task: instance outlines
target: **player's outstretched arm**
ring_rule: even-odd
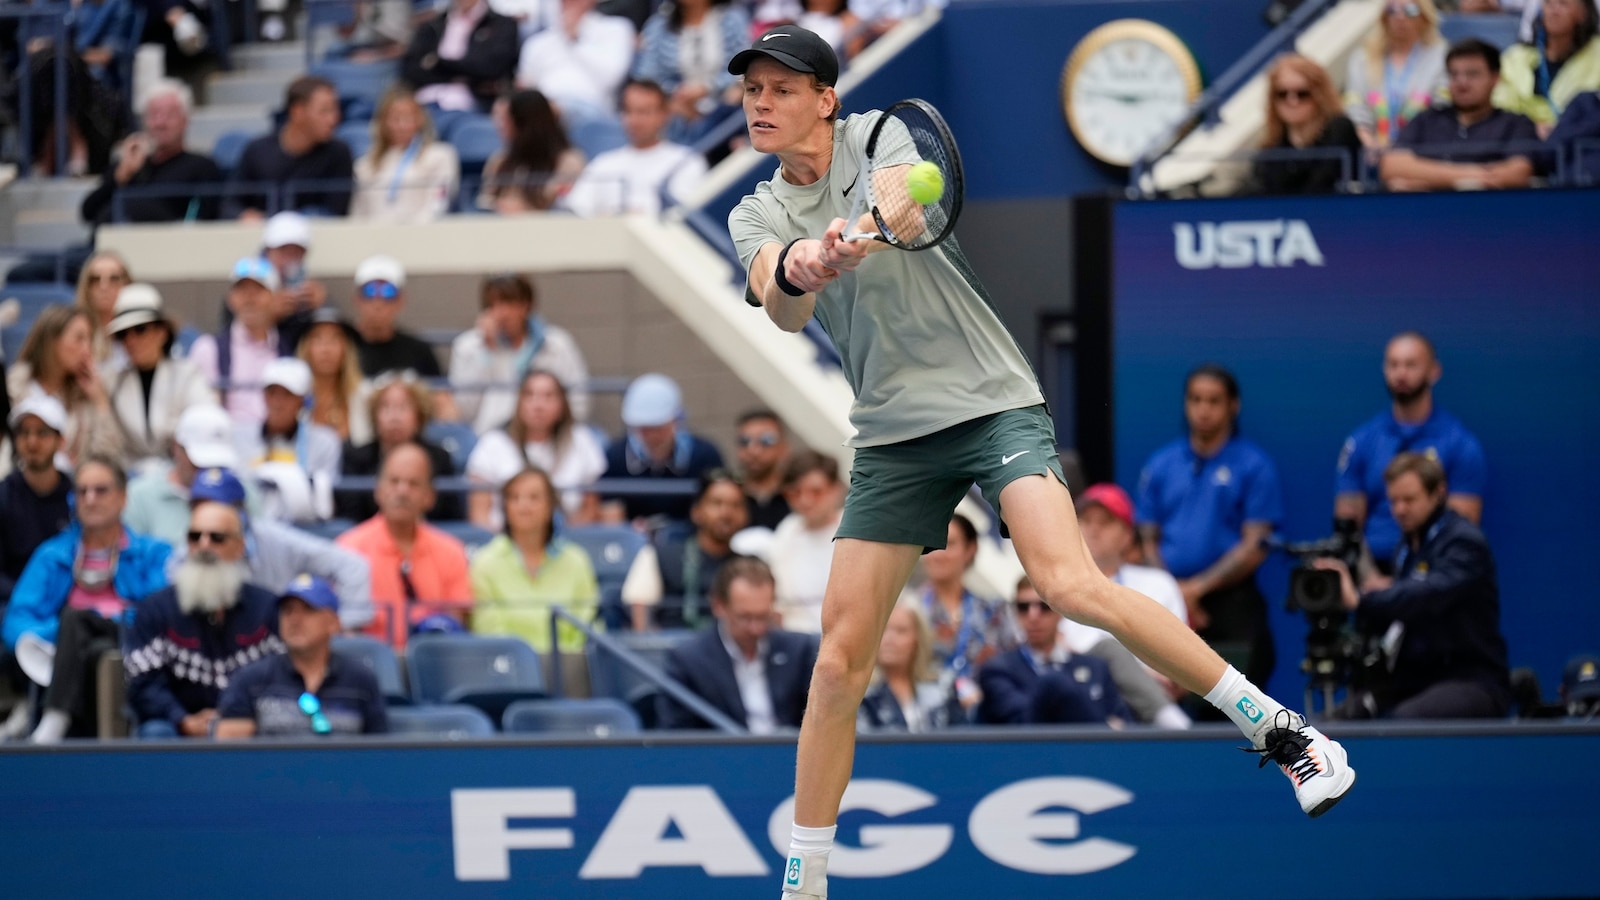
[[[785,254],[784,246],[775,242],[766,244],[757,252],[750,265],[749,282],[752,290],[774,323],[787,332],[800,332],[811,318],[815,305],[815,292],[825,288],[839,273],[821,262],[821,241],[809,239],[794,242]],[[802,291],[798,295],[785,290],[778,277],[779,256],[783,257],[783,280],[791,289]]]

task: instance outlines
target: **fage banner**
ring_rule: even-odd
[[[792,743],[735,739],[688,742],[397,744],[198,746],[106,745],[61,751],[0,750],[0,861],[6,898],[118,897],[739,898],[776,896],[791,817]],[[1600,895],[1600,871],[1589,865],[1600,792],[1578,766],[1548,764],[1600,755],[1600,729],[1490,727],[1464,733],[1341,731],[1360,779],[1342,805],[1315,822],[1303,817],[1282,774],[1237,751],[1232,729],[1169,738],[1075,731],[864,743],[846,802],[830,877],[833,898],[1151,897],[1295,898],[1583,896]]]

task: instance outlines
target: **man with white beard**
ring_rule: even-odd
[[[239,511],[223,503],[203,502],[194,507],[187,536],[188,556],[174,573],[173,586],[149,596],[139,607],[127,642],[128,699],[139,722],[139,737],[158,738],[208,736],[216,719],[218,699],[233,673],[247,664],[285,650],[277,634],[277,598],[270,592],[247,582],[248,570]]]

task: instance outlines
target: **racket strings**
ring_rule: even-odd
[[[909,138],[916,158],[908,158],[904,155],[879,161],[869,182],[868,203],[876,210],[878,222],[892,242],[907,249],[920,249],[938,243],[946,236],[958,207],[959,199],[964,189],[959,159],[948,132],[918,107],[907,105],[896,108],[891,113]],[[904,181],[908,165],[925,161],[938,168],[944,184],[942,194],[931,203],[921,204],[912,199]]]

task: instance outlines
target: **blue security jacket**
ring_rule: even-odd
[[[24,569],[13,590],[0,633],[6,646],[13,649],[22,635],[31,633],[52,644],[56,641],[59,614],[72,589],[74,564],[81,541],[81,526],[75,521],[66,530],[41,544]],[[126,530],[127,545],[119,555],[113,584],[118,596],[136,603],[168,585],[166,570],[171,548],[166,543]],[[131,606],[123,624],[131,623]]]

